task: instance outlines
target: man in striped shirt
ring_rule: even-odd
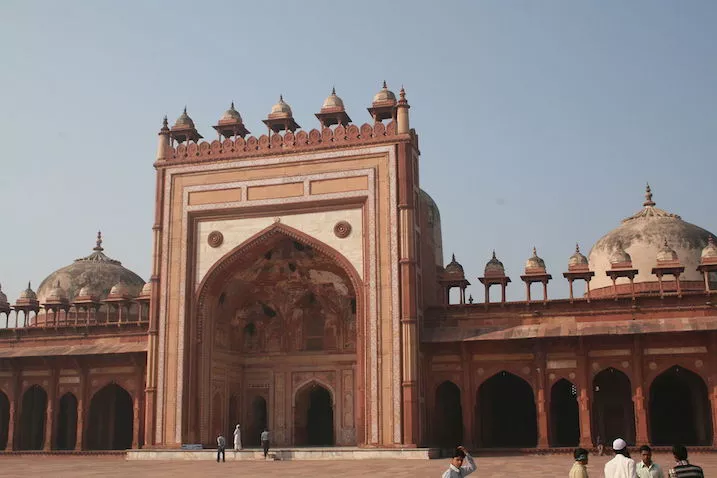
[[[698,466],[690,464],[687,459],[688,455],[686,447],[682,445],[674,445],[672,450],[676,463],[673,468],[669,470],[669,478],[704,478],[704,476],[702,468]]]

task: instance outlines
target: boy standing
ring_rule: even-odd
[[[577,448],[574,452],[575,461],[571,469],[569,474],[569,478],[588,478],[587,468],[586,468],[588,461],[588,451],[583,448]]]
[[[476,470],[476,466],[474,460],[463,446],[458,446],[452,457],[448,470],[442,475],[442,478],[462,478],[472,473]],[[463,462],[467,460],[467,464]]]

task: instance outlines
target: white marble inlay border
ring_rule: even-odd
[[[396,201],[396,163],[395,144],[362,148],[352,148],[346,150],[306,154],[218,163],[200,164],[166,168],[164,190],[164,212],[162,220],[163,245],[161,267],[162,287],[160,292],[159,317],[159,340],[157,390],[158,397],[155,435],[158,443],[164,443],[165,413],[165,358],[167,346],[166,315],[169,307],[168,280],[167,274],[171,253],[169,247],[171,200],[171,192],[173,185],[173,176],[178,174],[233,169],[239,169],[256,166],[293,163],[322,159],[335,159],[366,156],[372,154],[387,154],[389,159],[389,190],[392,226],[396,224],[397,205]],[[398,436],[400,442],[400,371],[398,355],[401,351],[393,347],[394,398],[394,437]],[[370,386],[371,390],[371,441],[377,443],[379,429],[377,407],[378,396],[377,365],[372,363],[370,368],[373,375]],[[183,363],[178,359],[177,370],[177,386],[175,425],[175,440],[181,442],[181,421],[183,378]],[[395,331],[396,324],[400,324],[399,316],[397,282],[394,282],[392,289],[394,309],[392,313]],[[392,278],[397,281],[398,275],[397,247],[392,256]],[[182,358],[184,347],[181,335],[178,341],[178,356]],[[375,322],[371,326],[372,338],[377,339]],[[180,269],[186,270],[186,254],[182,259]],[[375,215],[371,215],[369,221],[374,221],[372,230],[375,231]],[[376,293],[373,289],[370,294],[375,301]],[[184,330],[180,328],[178,333],[183,336]],[[186,236],[180,239],[186,244]],[[375,341],[371,340],[372,346],[376,347]],[[392,241],[392,249],[395,242],[395,236]],[[376,278],[375,269],[371,275]],[[180,320],[183,325],[184,318],[180,316]],[[180,297],[180,305],[185,301]],[[186,286],[180,283],[182,290]],[[394,347],[397,342],[394,337]]]

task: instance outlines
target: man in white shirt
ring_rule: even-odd
[[[637,478],[635,462],[630,457],[626,442],[623,439],[619,438],[614,440],[612,448],[615,453],[615,457],[606,463],[604,470],[604,474],[605,478]]]
[[[636,470],[638,478],[664,478],[664,474],[662,468],[657,464],[652,461],[652,455],[651,448],[645,444],[640,449],[642,459],[636,466],[637,470]]]
[[[468,452],[463,446],[458,446],[455,452],[448,469],[442,476],[442,478],[462,478],[472,473],[476,470],[475,462]],[[465,459],[468,463],[463,463]]]

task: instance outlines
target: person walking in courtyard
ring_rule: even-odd
[[[474,460],[468,452],[463,446],[458,446],[453,454],[448,470],[446,470],[442,476],[442,478],[461,478],[471,474],[476,470],[476,466]]]
[[[217,438],[217,464],[220,460],[220,455],[221,457],[221,461],[225,463],[225,456],[226,440],[222,433],[220,432],[219,431]]]
[[[704,474],[702,468],[698,466],[690,464],[687,458],[688,454],[686,447],[682,445],[674,445],[672,450],[676,463],[669,471],[669,478],[704,478]]]
[[[650,446],[644,445],[640,447],[641,461],[636,466],[636,471],[638,478],[665,478],[662,468],[657,464],[652,461],[652,452]]]
[[[260,438],[264,454],[264,458],[267,459],[270,443],[269,431],[266,427],[262,433],[261,432]]]
[[[605,454],[604,445],[602,439],[599,434],[596,439],[596,443],[597,451],[598,456],[602,456]]]
[[[234,451],[238,451],[242,449],[240,424],[237,424],[234,431]]]
[[[607,462],[604,468],[604,474],[605,478],[637,478],[636,471],[636,464],[630,457],[625,440],[618,438],[614,440],[612,447],[615,454],[614,458]]]
[[[583,448],[576,448],[574,451],[574,458],[575,460],[569,474],[569,478],[588,478],[587,466],[588,462],[588,451]]]

